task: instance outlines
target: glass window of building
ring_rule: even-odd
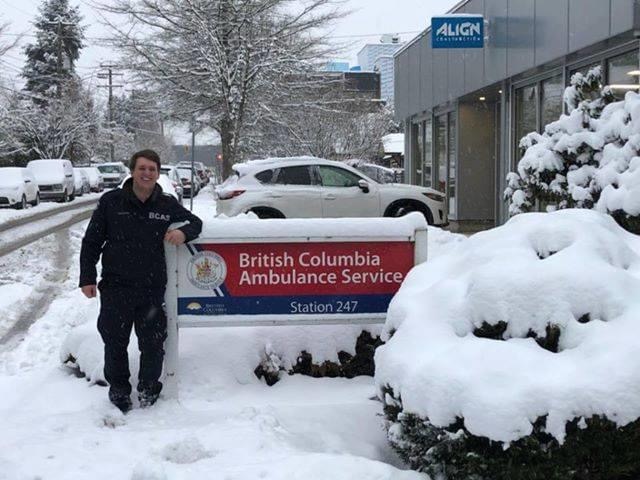
[[[418,139],[422,132],[417,123],[411,123],[411,133],[412,163],[411,167],[412,171],[411,175],[412,183],[419,184],[422,178],[422,165],[420,160],[422,155],[422,150],[421,146],[423,142]]]
[[[448,150],[448,195],[449,217],[455,220],[457,211],[456,204],[456,154],[457,156],[456,147],[456,116],[453,112],[449,114]]]
[[[571,70],[568,78],[570,83],[572,76],[577,73],[582,73],[580,74],[585,75],[589,72],[588,71],[597,66],[601,63],[597,62],[596,62]]]
[[[418,166],[416,181],[418,185],[422,184],[424,175],[423,165],[424,145],[424,123],[422,120],[418,125],[417,148],[416,157],[417,161],[416,162]]]
[[[424,133],[424,139],[423,171],[423,185],[427,187],[431,187],[432,183],[432,150],[433,146],[432,129],[432,124],[431,119],[425,120]]]
[[[612,58],[607,61],[607,82],[616,98],[623,99],[626,92],[632,90],[637,92],[640,87],[639,83],[640,77],[640,68],[639,63],[638,50],[634,50]]]
[[[515,139],[514,146],[516,154],[515,157],[516,163],[521,157],[521,152],[519,146],[520,140],[527,134],[531,132],[537,131],[537,84],[522,87],[517,89],[515,95]]]
[[[564,87],[562,75],[561,73],[541,82],[541,121],[542,129],[544,132],[544,127],[550,123],[558,120],[563,112],[563,97]]]
[[[447,176],[447,146],[446,142],[447,138],[447,115],[443,114],[435,117],[434,128],[434,138],[435,142],[434,147],[434,157],[435,164],[433,167],[433,172],[435,177],[433,187],[439,191],[444,193],[445,191]]]

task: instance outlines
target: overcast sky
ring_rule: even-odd
[[[383,33],[400,33],[401,40],[409,40],[429,25],[431,16],[445,13],[459,0],[349,0],[344,3],[346,9],[354,12],[335,24],[333,30],[337,42],[347,42],[350,46],[341,59],[356,63],[356,53],[366,43],[377,43]],[[91,82],[91,74],[97,70],[100,62],[115,61],[115,53],[101,45],[99,38],[105,36],[105,30],[99,23],[99,16],[90,5],[91,0],[70,0],[71,5],[80,5],[86,27],[87,46],[83,49],[78,65],[80,75]],[[26,34],[22,44],[32,41],[33,37],[27,36],[33,33],[31,24],[37,13],[41,0],[0,0],[0,15],[4,22],[10,22],[10,34],[22,33]],[[14,76],[22,66],[24,58],[21,47],[10,52],[8,57],[3,59],[3,77]]]
[[[429,26],[431,17],[446,12],[459,1],[457,0],[345,0],[344,8],[353,12],[333,25],[332,32],[336,43],[347,44],[349,48],[335,60],[347,60],[353,65],[357,64],[356,53],[367,43],[377,43],[381,35],[387,33],[399,33],[402,41],[408,41]],[[24,84],[19,76],[24,62],[23,46],[34,41],[32,24],[38,12],[38,7],[43,0],[0,0],[0,18],[9,24],[9,35],[5,36],[4,40],[12,40],[16,34],[24,34],[21,44],[0,59],[0,77],[5,81],[17,81],[18,86]],[[116,52],[104,46],[105,42],[99,39],[107,35],[107,29],[100,24],[100,14],[91,6],[92,0],[70,0],[70,5],[79,5],[84,18],[83,23],[86,27],[86,46],[82,51],[77,67],[77,72],[86,84],[91,87],[106,84],[105,80],[97,78],[101,62],[113,62],[117,60]],[[102,98],[106,95],[106,88],[96,89]]]

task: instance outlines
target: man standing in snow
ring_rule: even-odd
[[[137,388],[140,407],[151,406],[158,398],[163,385],[159,380],[162,369],[167,326],[164,308],[164,295],[167,277],[163,241],[176,245],[195,239],[201,231],[202,221],[179,204],[173,196],[164,193],[157,183],[160,172],[160,156],[152,150],[144,150],[134,154],[130,162],[131,176],[122,187],[103,194],[93,214],[83,239],[80,257],[80,287],[85,297],[94,298],[99,288],[101,300],[98,328],[104,343],[104,375],[110,386],[108,399],[125,414],[132,406],[130,376],[127,349],[132,328],[135,327],[140,353],[140,368]],[[102,254],[102,279],[97,286],[96,264]],[[168,230],[170,223],[189,222],[177,229]]]

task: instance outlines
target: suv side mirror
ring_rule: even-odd
[[[358,181],[358,185],[361,190],[365,193],[368,193],[370,189],[369,190],[369,185],[367,181],[363,179],[362,179]]]

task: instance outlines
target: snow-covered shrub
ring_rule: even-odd
[[[289,374],[300,374],[315,377],[341,377],[352,378],[362,375],[373,376],[375,368],[373,359],[376,348],[382,344],[380,336],[372,336],[369,331],[363,330],[355,341],[354,354],[341,349],[337,354],[337,361],[331,360],[324,360],[320,362],[314,359],[312,354],[304,350],[298,355],[296,363],[292,365],[282,359],[270,344],[266,344],[263,358],[254,372],[258,378],[263,378],[268,385],[274,385],[285,372]]]
[[[601,67],[594,67],[585,75],[578,73],[572,76],[570,86],[565,90],[564,99],[568,113],[545,127],[544,133],[531,132],[522,138],[519,145],[524,153],[517,167],[517,172],[508,173],[505,197],[509,202],[510,214],[516,214],[538,209],[593,208],[613,215],[622,226],[636,233],[640,232],[640,175],[638,151],[640,147],[640,96],[634,92],[628,92],[623,101],[616,102],[609,88],[602,86]]]
[[[408,464],[437,478],[487,480],[513,479],[600,480],[640,478],[640,374],[640,238],[621,229],[610,216],[590,210],[569,209],[550,213],[526,213],[512,218],[506,225],[473,236],[456,249],[413,269],[392,301],[382,336],[386,343],[375,351],[376,383],[388,423],[388,439]]]

